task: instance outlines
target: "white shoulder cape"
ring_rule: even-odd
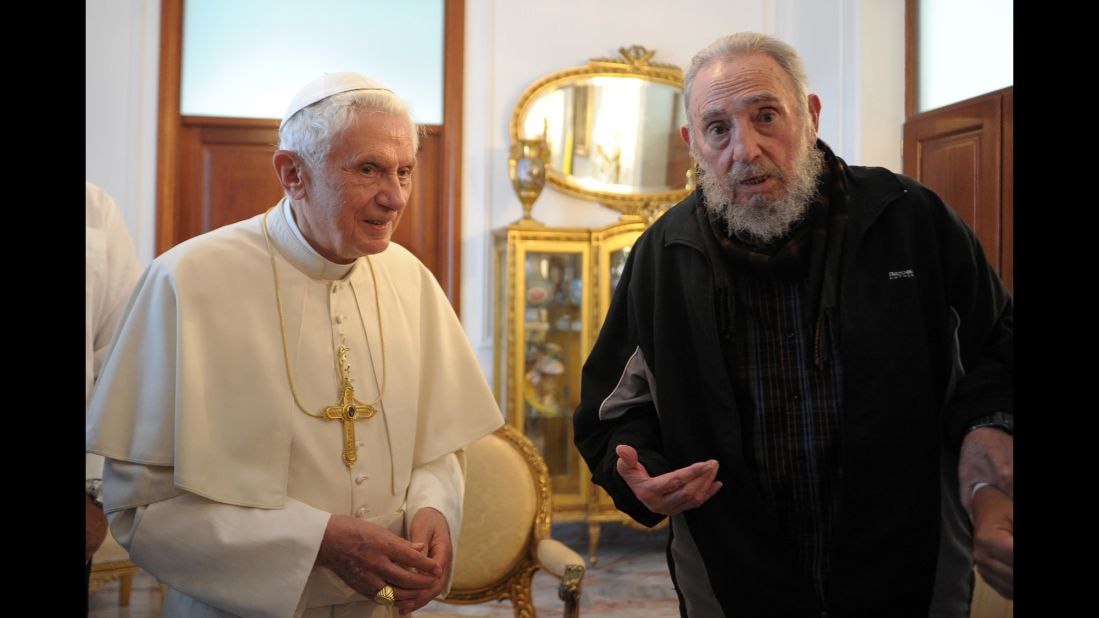
[[[148,465],[174,467],[175,486],[219,502],[263,508],[281,508],[286,499],[291,447],[291,415],[300,415],[288,387],[270,260],[261,228],[263,214],[183,242],[156,259],[144,273],[122,319],[116,343],[107,358],[89,404],[86,429],[87,449],[110,458]],[[432,274],[404,248],[391,242],[388,249],[371,257],[378,278],[388,375],[382,406],[393,459],[392,493],[405,492],[412,469],[459,449],[502,425],[502,417],[458,320]],[[306,405],[319,408],[338,399],[329,316],[318,311],[332,282],[307,276],[279,253],[277,261],[296,391]],[[364,257],[338,283],[353,287],[370,339],[376,377],[381,378],[373,282]],[[268,221],[274,237],[276,224],[286,225],[277,207]],[[372,385],[357,398],[368,402],[377,392]],[[359,376],[358,383],[374,385],[374,376]],[[142,496],[145,504],[171,496]],[[339,457],[339,444],[333,444],[333,456]]]

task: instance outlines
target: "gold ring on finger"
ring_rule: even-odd
[[[373,599],[375,603],[385,606],[393,606],[395,601],[395,593],[393,588],[389,584],[385,585],[375,594]]]

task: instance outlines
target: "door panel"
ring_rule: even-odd
[[[1013,108],[1012,87],[938,109],[911,116],[904,127],[904,172],[932,189],[972,227],[982,244],[986,257],[1011,289],[1012,251],[1012,193],[1013,149],[1011,123]]]

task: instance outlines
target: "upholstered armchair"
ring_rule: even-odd
[[[543,460],[528,439],[509,426],[505,426],[471,445],[465,452],[467,475],[463,521],[458,539],[452,587],[444,602],[458,604],[471,604],[510,599],[517,618],[529,618],[535,615],[531,586],[533,576],[539,568],[560,580],[558,596],[564,603],[563,616],[578,617],[581,585],[586,566],[581,555],[550,537],[552,504],[549,474]]]

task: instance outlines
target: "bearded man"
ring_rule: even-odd
[[[685,79],[688,125],[681,130],[700,169],[699,190],[658,219],[633,247],[598,340],[583,370],[581,402],[574,416],[576,443],[598,482],[621,510],[649,527],[670,516],[669,564],[684,616],[968,616],[974,555],[983,576],[1006,597],[1013,595],[1013,313],[1011,296],[986,261],[975,235],[934,193],[912,180],[883,169],[848,166],[817,138],[821,100],[809,92],[803,64],[791,46],[764,34],[742,33],[718,39],[695,57]]]

